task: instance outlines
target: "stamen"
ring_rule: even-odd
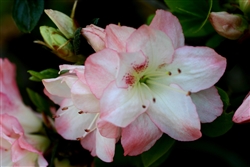
[[[69,111],[70,111],[69,108],[74,106],[72,105],[69,106],[61,108],[62,112],[59,114],[52,115],[54,116],[51,118],[59,118],[60,117]]]
[[[191,92],[189,90],[186,95],[189,96],[191,95]]]
[[[168,74],[170,76],[173,74],[169,71]]]
[[[180,75],[181,71],[178,67],[178,72]]]
[[[154,82],[150,80],[146,81],[151,84],[152,84],[163,87],[169,89],[174,90],[178,92],[182,93],[186,95],[189,95],[190,93],[183,90],[168,86],[160,83]]]
[[[80,111],[77,113],[82,114],[84,113],[84,111]]]
[[[150,88],[144,83],[141,83],[151,94],[153,98],[154,99],[152,99],[154,103],[156,102],[156,98],[153,96],[154,94]]]
[[[60,116],[61,115],[56,115],[56,114],[51,117],[53,118],[56,119],[54,118],[59,118]]]
[[[75,139],[78,141],[81,141],[82,137],[79,137]]]
[[[95,127],[92,129],[91,129],[93,125],[96,121],[96,120],[99,116],[99,113],[97,113],[90,124],[87,129],[84,129],[85,133],[83,134],[81,138],[83,138],[89,133],[95,130],[97,128]]]
[[[146,105],[143,104],[144,102],[143,98],[144,100],[143,96],[144,98],[143,94],[143,90],[142,92],[141,87],[139,81],[137,85],[136,84],[137,88],[135,89],[137,89],[139,94],[142,105],[142,109],[143,107],[145,110],[146,106]]]
[[[63,107],[62,109],[63,111],[68,109],[68,107]]]

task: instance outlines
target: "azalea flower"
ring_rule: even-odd
[[[250,91],[246,97],[243,102],[236,111],[233,117],[233,122],[238,123],[245,123],[250,122]]]
[[[100,30],[86,28],[81,31],[86,38],[90,35],[88,40],[93,48],[104,46],[101,50],[89,56],[85,63],[85,79],[91,91],[100,102],[100,117],[97,124],[101,135],[108,137],[114,136],[118,126],[122,128],[121,137],[121,142],[125,151],[124,155],[137,155],[147,150],[165,133],[177,140],[184,141],[190,141],[195,140],[201,137],[200,126],[200,122],[211,122],[222,113],[222,102],[214,85],[224,73],[226,65],[226,59],[216,53],[213,49],[206,47],[200,47],[184,46],[184,38],[181,26],[177,18],[169,12],[161,10],[157,10],[154,18],[149,26],[143,25],[137,29],[129,27],[110,24],[104,30],[102,35]],[[107,128],[107,122],[112,124],[114,128]],[[95,40],[91,42],[91,37]],[[105,45],[99,45],[103,43],[103,40]]]
[[[47,161],[43,157],[42,153],[48,146],[49,140],[43,136],[37,135],[35,135],[25,134],[22,126],[19,122],[18,119],[13,116],[12,116],[5,113],[4,114],[0,114],[0,126],[1,130],[0,139],[1,140],[0,145],[1,162],[1,166],[31,166],[35,167],[36,166],[45,167],[48,165]]]
[[[16,80],[16,72],[15,65],[10,62],[7,58],[2,59],[1,57],[0,59],[0,83],[1,87],[0,94],[1,103],[0,104],[0,114],[2,114],[6,113],[15,117],[16,117],[24,129],[25,133],[35,132],[39,131],[42,127],[42,120],[38,118],[38,117],[32,109],[24,104],[22,101],[17,85]]]
[[[67,73],[63,74],[56,78],[50,79],[44,79],[43,83],[45,87],[45,94],[47,94],[50,99],[60,106],[55,116],[55,127],[57,131],[60,135],[66,139],[71,140],[79,140],[84,148],[90,151],[92,156],[97,156],[101,159],[106,162],[111,162],[113,159],[116,140],[115,138],[108,138],[101,136],[97,127],[96,128],[96,123],[99,118],[99,100],[92,94],[83,78],[80,80],[77,76],[83,76],[85,66],[61,65],[60,67],[60,71],[69,70]]]

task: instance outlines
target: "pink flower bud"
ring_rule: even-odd
[[[87,41],[92,47],[96,52],[101,50],[105,48],[105,38],[106,34],[103,29],[92,24],[90,25],[89,25],[85,28],[82,29],[82,34],[87,40]]]
[[[226,38],[233,40],[240,38],[240,37],[248,27],[248,24],[246,20],[240,15],[234,14],[230,14],[226,12],[211,12],[209,18],[210,21],[216,32],[220,35]]]

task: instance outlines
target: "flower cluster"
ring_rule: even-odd
[[[84,148],[89,150],[93,156],[97,156],[104,161],[111,162],[113,159],[116,142],[120,140],[124,150],[124,155],[137,155],[149,150],[164,133],[178,141],[192,141],[201,137],[200,124],[214,121],[222,113],[223,104],[214,85],[224,73],[226,66],[226,60],[212,49],[207,47],[199,47],[185,46],[182,28],[177,18],[167,11],[157,10],[154,18],[149,26],[143,25],[137,29],[125,26],[110,24],[104,29],[91,24],[82,30],[82,34],[96,52],[88,57],[84,66],[78,65],[60,65],[60,71],[65,73],[56,78],[43,80],[45,94],[60,107],[55,115],[55,128],[60,135],[69,140],[79,140]]]
[[[47,148],[49,144],[49,140],[43,135],[38,134],[42,127],[42,121],[30,108],[23,104],[16,83],[15,73],[16,75],[15,66],[7,59],[0,59],[0,85],[1,83],[0,97],[1,101],[0,106],[0,128],[1,132],[0,137],[1,141],[0,144],[1,166],[45,166],[49,165],[43,156],[43,153]]]

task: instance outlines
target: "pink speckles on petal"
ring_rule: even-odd
[[[135,82],[136,81],[134,76],[128,73],[126,74],[125,75],[123,79],[124,81],[125,79],[125,83],[130,86],[132,86]]]

